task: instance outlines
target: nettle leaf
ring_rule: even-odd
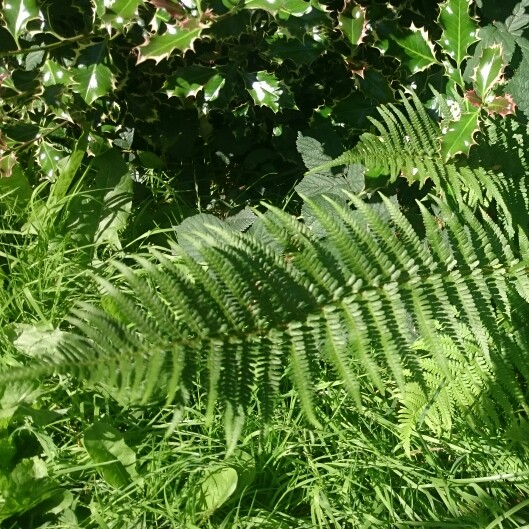
[[[288,89],[282,82],[278,80],[276,76],[265,71],[261,71],[254,74],[247,74],[246,79],[251,87],[247,89],[256,105],[265,106],[276,112],[283,108],[296,108],[293,98]]]
[[[288,19],[291,16],[300,17],[310,12],[313,8],[310,2],[306,2],[305,0],[248,0],[244,5],[244,9],[261,9],[284,20]],[[322,7],[321,10],[325,10]]]
[[[71,78],[70,72],[65,68],[58,64],[52,60],[47,60],[44,64],[42,68],[42,78],[44,87],[61,84],[68,84]]]
[[[77,68],[73,76],[74,85],[71,89],[79,94],[89,106],[97,99],[109,93],[113,87],[113,76],[111,70],[106,66],[102,64],[92,64],[82,68]]]
[[[155,35],[147,39],[144,44],[138,47],[138,64],[144,61],[151,59],[158,63],[162,60],[167,58],[176,50],[183,52],[192,49],[194,41],[200,37],[207,25],[202,24],[198,18],[189,20],[185,27],[175,26],[168,26],[166,32],[162,35]]]
[[[412,23],[411,28],[412,33],[402,38],[393,38],[403,50],[409,58],[406,63],[409,69],[414,73],[424,70],[434,64],[440,64],[435,56],[433,43],[430,40],[427,32],[422,28],[417,28]]]
[[[475,69],[473,77],[474,88],[478,96],[485,102],[488,95],[495,86],[501,81],[504,67],[504,61],[502,53],[502,48],[500,44],[482,49],[482,54]]]
[[[526,10],[529,6],[529,0],[523,0],[516,4],[512,13],[505,21],[505,25],[509,33],[516,36],[522,36],[523,31],[529,26],[529,14],[526,13]]]
[[[461,64],[466,57],[469,46],[478,40],[477,35],[477,25],[469,14],[469,4],[468,0],[447,0],[440,8],[439,22],[443,30],[439,43],[443,50],[455,61],[458,70]]]
[[[478,123],[479,121],[480,109],[471,107],[470,111],[462,113],[457,121],[450,122],[447,126],[441,141],[441,153],[445,162],[459,153],[468,154],[471,146],[475,143],[474,135],[479,129]]]
[[[529,118],[529,57],[524,56],[519,66],[514,75],[507,85],[506,90],[511,94],[514,101],[518,106],[519,109]]]
[[[197,65],[193,65],[188,67],[178,69],[175,74],[170,76],[164,84],[164,88],[168,96],[183,97],[195,96],[202,90],[204,90],[206,99],[210,101],[216,98],[225,81],[223,77],[213,68]]]
[[[351,10],[348,5],[338,16],[338,26],[353,46],[359,45],[363,40],[367,33],[366,28],[367,24],[366,17],[366,9],[360,6],[354,6]]]
[[[3,2],[3,7],[1,12],[7,29],[11,34],[18,46],[18,37],[25,31],[26,25],[30,20],[38,19],[40,14],[37,0],[11,0]]]

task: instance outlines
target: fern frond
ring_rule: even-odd
[[[512,321],[508,327],[497,322],[529,303],[528,252],[523,232],[511,239],[486,213],[461,205],[456,211],[438,199],[436,203],[443,223],[419,203],[424,235],[420,235],[391,201],[382,196],[389,218],[351,194],[354,212],[334,200],[309,204],[326,235],[316,239],[307,227],[281,210],[269,206],[261,220],[282,254],[253,236],[217,228],[214,244],[199,244],[200,264],[185,253],[180,264],[159,255],[158,262],[138,258],[135,268],[116,263],[133,294],[127,294],[105,281],[100,283],[119,311],[112,316],[90,305],[80,305],[69,320],[83,335],[66,334],[59,353],[26,370],[0,374],[0,383],[47,373],[70,373],[91,383],[115,384],[123,395],[142,401],[164,395],[168,402],[184,400],[195,391],[197,380],[207,380],[208,414],[212,418],[217,400],[225,403],[228,446],[233,447],[246,411],[257,395],[265,420],[271,419],[283,369],[288,367],[306,416],[316,426],[322,425],[311,396],[321,374],[322,361],[332,366],[359,407],[366,379],[385,395],[397,394],[404,408],[402,415],[408,440],[417,421],[436,429],[449,428],[455,413],[484,425],[503,420],[514,409],[525,408],[529,378],[524,340]],[[421,340],[422,358],[416,352],[417,335]]]

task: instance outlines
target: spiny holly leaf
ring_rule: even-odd
[[[104,2],[105,11],[102,17],[103,22],[109,27],[121,28],[124,26],[134,22],[138,15],[138,7],[144,4],[143,0],[108,0]]]
[[[306,2],[305,0],[249,0],[243,4],[245,9],[261,9],[284,20],[288,19],[291,16],[300,17],[310,12],[313,8],[310,2]],[[325,10],[322,7],[321,10]]]
[[[502,47],[498,44],[483,49],[482,54],[475,69],[473,77],[474,88],[478,96],[485,102],[488,95],[495,86],[501,81],[504,67],[504,61],[502,53]]]
[[[296,108],[293,98],[286,87],[278,80],[276,76],[265,71],[261,71],[254,74],[247,74],[246,79],[251,88],[247,89],[256,105],[265,106],[276,112],[283,108]]]
[[[411,28],[412,33],[402,38],[395,38],[395,40],[404,51],[409,58],[407,65],[412,72],[415,73],[423,70],[434,64],[439,64],[435,56],[433,44],[430,40],[426,31],[422,28],[417,28],[412,23]]]
[[[52,60],[47,60],[44,64],[42,68],[42,76],[44,86],[49,86],[61,84],[68,84],[70,80],[71,76],[69,71],[65,68],[58,64]]]
[[[208,101],[213,100],[217,95],[225,81],[219,73],[213,68],[197,65],[191,65],[191,66],[178,69],[175,73],[166,80],[164,87],[168,96],[183,97],[196,96],[203,88]]]
[[[448,0],[441,5],[439,18],[439,22],[443,30],[439,43],[443,50],[455,61],[458,71],[462,62],[467,56],[467,51],[470,45],[477,41],[477,25],[472,19],[469,14],[469,4],[468,0]]]
[[[92,64],[82,68],[78,68],[74,74],[73,79],[75,83],[72,90],[80,94],[87,104],[90,105],[97,99],[107,94],[112,90],[113,84],[113,79],[111,70],[106,66],[102,64]]]
[[[489,102],[486,104],[485,108],[489,115],[498,114],[504,117],[505,116],[510,114],[514,114],[516,109],[516,104],[510,94],[506,94],[503,96],[499,96],[495,97]]]
[[[338,26],[353,46],[356,46],[361,43],[367,34],[366,29],[367,24],[365,14],[366,16],[366,9],[360,6],[355,6],[351,9],[348,5],[338,16]]]
[[[37,160],[42,170],[45,177],[52,181],[54,180],[67,158],[67,154],[46,141],[42,141],[38,147],[37,152]]]
[[[475,142],[473,136],[477,131],[480,112],[480,109],[471,107],[469,111],[461,114],[458,120],[450,122],[447,126],[442,138],[441,149],[443,159],[446,161],[460,153],[468,154],[471,146]]]
[[[7,29],[11,34],[18,46],[18,38],[25,30],[28,21],[39,18],[39,10],[37,0],[8,0],[3,3],[1,13]]]
[[[194,41],[201,36],[202,32],[207,26],[201,23],[199,19],[189,19],[185,27],[176,25],[167,27],[167,31],[162,35],[155,35],[145,41],[146,42],[137,48],[139,53],[137,62],[138,64],[149,59],[153,59],[157,63],[167,58],[176,50],[184,52],[192,48]]]

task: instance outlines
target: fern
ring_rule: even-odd
[[[199,260],[184,252],[180,264],[159,253],[157,263],[137,257],[136,269],[116,263],[135,295],[130,295],[99,278],[101,284],[119,310],[119,315],[110,315],[88,304],[76,308],[70,321],[83,334],[66,334],[56,355],[24,369],[0,375],[0,383],[51,373],[71,373],[90,382],[116,385],[122,393],[144,402],[162,393],[168,402],[187,402],[198,378],[207,374],[210,417],[214,412],[217,399],[225,403],[228,445],[233,448],[242,426],[245,412],[253,401],[255,387],[265,421],[271,421],[283,369],[288,366],[307,418],[317,427],[323,422],[313,404],[313,389],[320,377],[322,360],[332,366],[359,407],[367,380],[383,394],[397,393],[403,407],[403,440],[409,448],[409,432],[421,422],[448,429],[455,413],[485,427],[526,408],[529,370],[525,365],[526,350],[520,329],[500,327],[498,320],[507,321],[529,301],[528,256],[525,234],[517,227],[517,237],[509,238],[485,212],[460,206],[460,211],[436,199],[444,225],[420,203],[423,237],[389,199],[382,198],[391,220],[352,195],[348,195],[355,212],[328,198],[326,205],[308,202],[326,237],[317,239],[306,226],[273,206],[261,219],[270,237],[284,250],[281,254],[251,235],[216,227],[216,242],[196,245]],[[473,354],[469,354],[468,330],[472,331]],[[419,358],[415,335],[421,335]]]

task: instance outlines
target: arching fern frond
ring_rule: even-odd
[[[329,199],[325,207],[320,203],[309,204],[327,236],[319,240],[295,218],[273,207],[261,218],[271,238],[285,250],[279,253],[253,236],[219,229],[215,244],[199,245],[200,264],[186,253],[178,263],[160,254],[156,263],[138,257],[135,268],[116,263],[134,296],[103,280],[98,280],[115,306],[113,315],[86,304],[75,310],[70,321],[82,334],[67,334],[57,354],[26,369],[0,374],[0,383],[52,372],[69,373],[91,382],[117,386],[122,393],[142,402],[163,394],[169,402],[185,402],[193,393],[197,380],[207,380],[210,416],[219,400],[225,404],[230,447],[238,437],[245,411],[257,395],[265,420],[270,421],[283,370],[288,367],[307,417],[317,427],[322,422],[313,405],[313,391],[324,361],[332,366],[359,407],[366,379],[387,396],[397,392],[409,421],[424,421],[424,414],[431,414],[430,423],[450,425],[449,417],[457,413],[475,420],[505,415],[506,403],[516,403],[516,409],[526,408],[529,373],[525,359],[527,350],[514,327],[497,323],[511,321],[512,313],[527,305],[529,291],[527,246],[503,235],[502,229],[482,212],[475,213],[465,206],[457,213],[438,200],[444,226],[424,206],[420,206],[425,236],[420,236],[396,206],[382,197],[392,221],[350,194],[354,212]],[[469,354],[468,331],[473,335],[474,353]],[[417,351],[417,336],[421,339],[420,356]],[[495,416],[487,408],[497,409]]]

